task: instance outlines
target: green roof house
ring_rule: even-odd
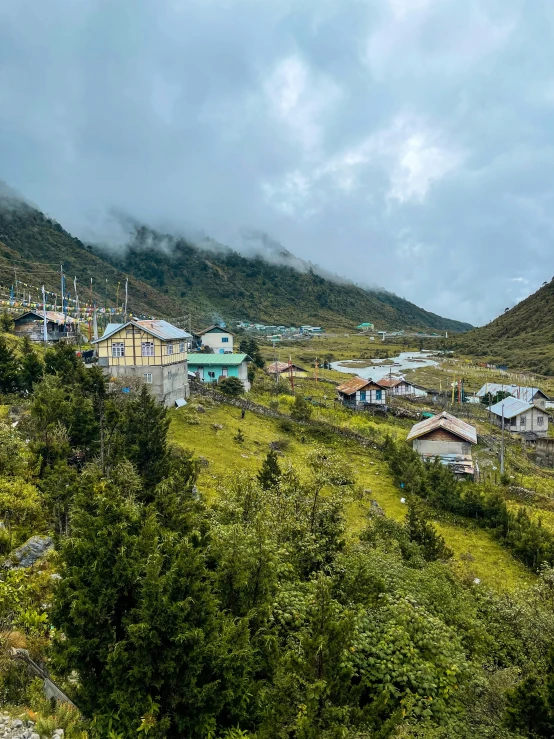
[[[247,367],[250,357],[246,354],[220,354],[194,353],[188,355],[188,367],[189,375],[194,373],[201,382],[217,384],[222,377],[236,377],[241,380],[246,391],[250,391],[250,385],[247,374]]]

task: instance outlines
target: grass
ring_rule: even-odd
[[[292,433],[284,432],[279,420],[261,416],[249,411],[243,420],[238,408],[202,400],[192,402],[184,408],[171,411],[170,437],[173,442],[192,451],[207,462],[201,469],[198,485],[209,504],[216,500],[226,480],[242,471],[254,474],[259,470],[272,441],[287,439],[288,445],[282,458],[295,465],[301,472],[305,471],[307,455],[315,443],[307,435],[302,443],[302,432],[297,429]],[[364,529],[372,501],[376,501],[386,515],[401,522],[406,514],[406,506],[401,501],[402,494],[391,478],[388,468],[377,449],[362,447],[356,442],[334,435],[325,445],[330,448],[353,469],[356,479],[356,492],[345,507],[348,536],[355,537]],[[477,577],[490,586],[499,589],[511,589],[528,585],[534,577],[521,565],[486,531],[441,522],[437,527],[455,554],[453,566],[468,576]],[[240,427],[245,440],[241,444],[234,439]],[[206,412],[198,412],[199,403]],[[289,403],[281,398],[279,405]],[[468,561],[468,552],[472,559]]]

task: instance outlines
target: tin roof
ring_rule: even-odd
[[[306,372],[306,370],[298,365],[293,363],[290,365],[286,362],[274,362],[266,367],[266,372],[269,374],[275,374],[275,372],[281,373],[287,371],[291,367],[294,369]]]
[[[179,328],[164,320],[158,319],[148,319],[144,320],[133,321],[136,325],[163,340],[180,339],[185,339],[192,338],[191,334],[182,329]]]
[[[535,407],[534,405],[518,398],[511,396],[509,396],[488,408],[494,414],[501,418],[503,414],[505,419],[510,419],[519,415]]]
[[[235,366],[240,364],[245,361],[251,361],[249,356],[243,353],[239,354],[221,354],[199,353],[188,354],[188,365],[199,366],[215,365],[224,366]]]
[[[130,326],[134,326],[164,341],[171,340],[179,340],[192,338],[189,333],[174,326],[165,320],[157,319],[148,319],[144,320],[130,321],[124,324],[108,324],[103,336],[90,343],[94,344],[105,340],[122,329]]]
[[[348,381],[338,386],[337,386],[336,390],[340,393],[347,395],[351,395],[369,385],[376,385],[381,387],[381,381],[377,382],[370,379],[366,379],[356,376]]]
[[[202,330],[193,333],[198,336],[214,331],[214,329],[218,332],[225,333],[233,335],[230,331],[223,327],[214,324]]]
[[[440,414],[424,420],[414,425],[407,437],[407,441],[411,441],[438,429],[444,429],[466,441],[475,444],[477,443],[477,435],[475,427],[472,426],[446,412]]]
[[[396,378],[383,378],[379,380],[379,384],[384,387],[388,388],[392,388],[396,387],[402,383],[406,384],[413,387],[405,378]]]
[[[74,321],[73,317],[68,316],[61,312],[53,311],[46,311],[46,317],[48,321],[58,324],[73,323]],[[16,321],[22,318],[30,315],[34,315],[41,319],[45,318],[44,317],[44,311],[38,310],[32,310],[26,312],[15,318],[15,322]]]
[[[499,392],[504,392],[508,393],[514,397],[527,402],[532,402],[533,398],[538,394],[545,398],[549,398],[539,387],[529,387],[512,384],[492,383],[487,383],[475,394],[479,397],[483,397],[488,394],[496,395]]]

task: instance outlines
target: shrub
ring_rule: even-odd
[[[229,396],[236,397],[240,396],[244,392],[244,388],[243,384],[239,378],[235,377],[226,377],[218,382],[218,390],[224,394]]]

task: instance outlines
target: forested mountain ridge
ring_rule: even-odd
[[[388,292],[366,290],[352,283],[327,279],[316,272],[312,266],[282,250],[277,256],[284,264],[276,264],[261,257],[245,257],[227,247],[208,241],[198,247],[185,240],[171,237],[142,226],[134,226],[128,244],[117,251],[96,245],[86,245],[36,208],[4,190],[0,194],[0,284],[6,292],[14,282],[16,268],[19,280],[33,286],[32,300],[40,301],[40,295],[36,288],[45,283],[46,290],[59,291],[59,264],[63,263],[69,286],[76,275],[81,293],[89,301],[91,277],[94,297],[98,305],[121,305],[125,277],[129,274],[129,308],[131,312],[170,318],[189,312],[194,322],[199,324],[219,318],[258,321],[291,325],[312,324],[350,329],[362,321],[372,320],[378,329],[397,329],[408,328],[461,331],[471,328],[468,324],[440,317]]]
[[[504,313],[485,326],[473,330],[453,339],[454,346],[459,350],[500,362],[507,363],[512,367],[532,369],[543,374],[554,374],[554,279],[549,282],[545,282],[541,288],[509,310]]]
[[[283,250],[279,255],[284,264],[273,263],[259,256],[247,257],[214,242],[208,242],[205,248],[200,248],[183,239],[177,239],[142,226],[136,228],[133,236],[122,255],[96,250],[120,269],[154,286],[161,292],[176,299],[183,299],[191,309],[195,306],[207,315],[236,319],[257,320],[273,324],[297,325],[304,323],[335,327],[351,328],[362,321],[371,320],[378,329],[409,328],[425,328],[437,330],[464,331],[470,328],[469,324],[440,317],[384,290],[367,290],[347,281],[329,279],[317,273],[314,267]]]

